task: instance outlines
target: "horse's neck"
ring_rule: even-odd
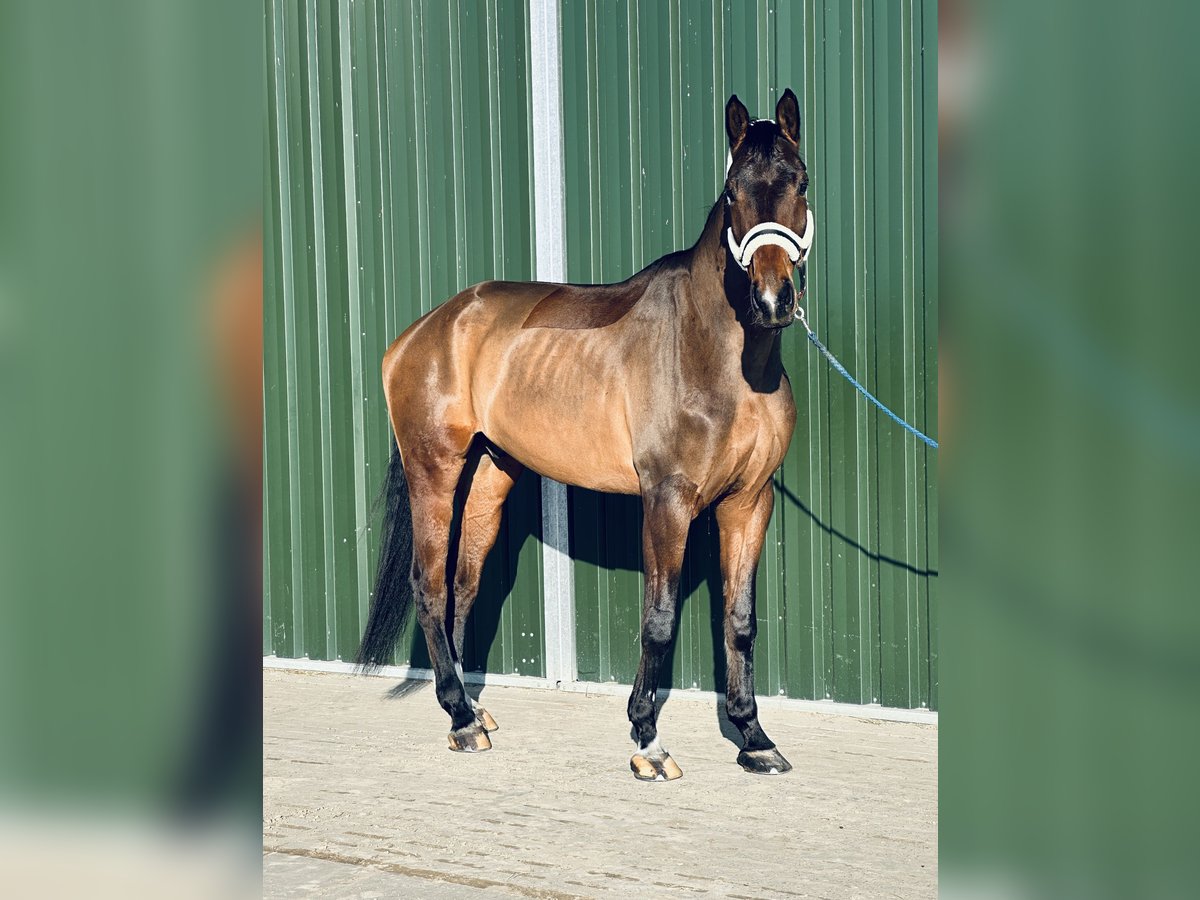
[[[692,249],[690,288],[688,301],[690,305],[688,340],[715,352],[717,360],[730,368],[731,373],[739,373],[754,390],[775,390],[782,372],[779,349],[780,331],[755,326],[748,322],[750,282],[746,273],[733,263],[724,239],[725,207],[719,200],[711,210],[701,235]]]

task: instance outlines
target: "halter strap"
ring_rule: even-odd
[[[744,236],[740,244],[735,240],[731,225],[727,229],[727,242],[735,260],[743,270],[747,269],[755,252],[763,246],[772,245],[784,248],[792,264],[797,265],[804,261],[812,244],[815,231],[815,225],[811,209],[807,209],[805,235],[800,236],[786,226],[776,222],[763,222],[749,229]]]

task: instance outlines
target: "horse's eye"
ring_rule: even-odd
[[[725,199],[727,203],[731,205],[736,199],[733,189],[731,187],[725,191]]]

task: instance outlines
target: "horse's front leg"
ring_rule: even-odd
[[[773,505],[772,487],[770,481],[756,494],[733,494],[716,507],[716,517],[719,530],[725,613],[724,630],[727,665],[726,711],[729,718],[742,734],[743,747],[736,760],[746,771],[758,774],[782,774],[792,767],[760,727],[754,685],[753,658],[756,630],[755,605],[755,575]]]
[[[645,591],[641,631],[641,657],[628,707],[628,714],[639,746],[631,760],[631,768],[638,779],[650,781],[677,779],[683,773],[659,742],[656,725],[657,709],[656,697],[662,664],[674,641],[682,564],[689,526],[696,513],[697,493],[696,486],[677,475],[643,489],[644,524],[643,529],[643,552],[645,568]]]

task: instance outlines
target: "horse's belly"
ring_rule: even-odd
[[[516,404],[502,401],[496,405],[484,426],[484,434],[502,449],[527,467],[542,475],[563,483],[600,491],[635,494],[639,492],[637,475],[632,464],[632,451],[628,441],[603,429],[592,427],[595,420],[587,409],[513,408]]]
[[[639,493],[637,474],[629,460],[620,460],[608,457],[583,443],[559,436],[545,442],[526,441],[514,434],[505,434],[493,439],[500,447],[528,468],[544,476],[566,484],[604,492],[631,494]]]
[[[615,373],[605,374],[603,366],[589,366],[586,353],[564,353],[564,347],[529,347],[504,361],[476,383],[482,431],[489,439],[528,468],[562,483],[607,492],[635,494],[640,492],[625,409],[623,383]]]

